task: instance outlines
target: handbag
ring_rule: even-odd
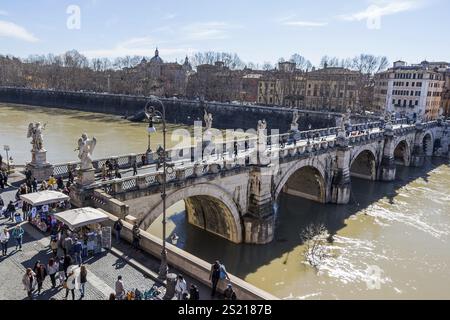
[[[220,270],[220,279],[222,279],[222,280],[226,279],[226,274],[223,267],[221,265]]]
[[[67,280],[64,280],[63,283],[63,287],[64,289],[68,289]]]

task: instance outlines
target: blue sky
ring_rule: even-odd
[[[450,1],[446,0],[280,0],[229,0],[225,1],[203,0],[129,0],[125,1],[113,0],[0,0],[0,54],[10,54],[25,57],[31,54],[62,53],[73,48],[90,57],[114,57],[124,55],[152,55],[157,45],[164,60],[173,61],[193,52],[209,50],[235,52],[245,61],[261,63],[266,61],[275,62],[281,57],[287,58],[293,53],[300,53],[317,65],[323,55],[336,56],[341,58],[350,57],[363,52],[386,56],[392,61],[399,59],[414,63],[424,60],[450,60],[450,44],[448,40],[450,28]],[[80,7],[80,29],[67,29],[68,14],[67,9],[71,4]]]

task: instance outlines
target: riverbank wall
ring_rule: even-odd
[[[247,130],[251,128],[256,129],[258,121],[266,119],[269,129],[278,129],[283,133],[288,131],[293,118],[292,109],[277,107],[255,106],[184,100],[171,98],[173,99],[162,99],[166,107],[166,115],[168,123],[189,125],[193,125],[195,121],[202,121],[205,109],[214,116],[213,127],[219,129],[240,129]],[[146,97],[138,96],[119,95],[77,92],[42,90],[6,87],[0,87],[0,103],[6,103],[67,109],[116,115],[126,117],[130,117],[142,111],[147,101]],[[307,130],[310,124],[313,129],[331,127],[336,126],[336,120],[340,118],[340,114],[300,110],[299,130]]]

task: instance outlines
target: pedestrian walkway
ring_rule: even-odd
[[[88,271],[88,282],[84,300],[103,300],[109,298],[109,294],[114,293],[114,286],[118,275],[122,275],[127,290],[139,289],[141,291],[149,290],[153,285],[161,286],[165,284],[157,279],[160,265],[160,260],[142,251],[135,250],[126,242],[117,243],[114,236],[111,250],[90,258],[85,261]],[[16,300],[26,299],[27,296],[21,281],[26,268],[32,268],[38,260],[46,264],[52,256],[49,246],[51,237],[44,236],[44,234],[33,226],[27,223],[22,224],[25,231],[23,242],[23,251],[15,251],[15,245],[12,238],[9,243],[8,257],[0,257],[0,275],[8,274],[0,290],[0,299]],[[43,294],[36,299],[62,299],[65,295],[65,288],[51,289],[50,277],[47,277],[43,287]],[[210,287],[170,267],[169,272],[183,275],[188,285],[194,284],[198,287],[201,300],[210,299]],[[16,188],[10,187],[7,191],[0,193],[6,204],[14,199]],[[0,217],[0,229],[6,226],[10,228],[16,225]],[[20,183],[20,177],[11,182]],[[76,291],[76,297],[80,297],[80,293]]]

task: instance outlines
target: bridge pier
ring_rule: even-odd
[[[338,140],[338,145],[336,154],[337,164],[337,169],[334,175],[332,183],[331,191],[332,193],[331,202],[337,204],[348,204],[350,200],[351,189],[350,168],[351,147],[348,146],[348,139],[341,136],[340,140]]]
[[[423,150],[422,146],[419,146],[415,145],[411,159],[411,163],[410,165],[414,167],[422,167],[424,164],[425,160],[425,156],[426,156]]]
[[[392,130],[386,129],[385,133],[385,137],[383,155],[380,167],[380,181],[394,181],[396,177],[396,167],[394,154],[395,150],[395,143],[394,134]]]
[[[271,188],[272,182],[272,174],[273,170],[271,165],[263,167],[255,167],[250,174],[250,183],[248,213],[243,217],[244,229],[244,242],[250,244],[267,244],[274,240],[275,222],[276,213],[273,207],[272,192]]]

